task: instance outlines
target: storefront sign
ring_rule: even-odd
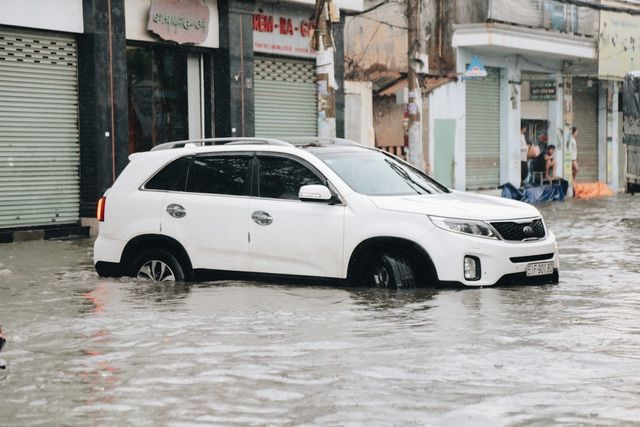
[[[529,83],[530,91],[530,95],[529,99],[532,101],[540,101],[557,100],[557,85],[555,80],[530,80]]]
[[[615,79],[622,80],[628,71],[640,70],[640,21],[637,16],[623,13],[600,11],[600,28],[598,40],[598,77],[601,79]]]
[[[253,16],[253,29],[254,51],[281,55],[313,58],[317,54],[310,46],[313,24],[310,19],[314,11],[310,8],[301,8],[291,7],[283,8],[273,4],[267,4],[261,3]]]
[[[477,80],[485,78],[487,76],[487,72],[484,66],[476,56],[474,56],[468,66],[466,70],[463,74],[462,78],[466,80]]]
[[[158,35],[162,39],[176,42],[180,44],[200,44],[204,42],[208,34],[208,28],[210,15],[208,7],[199,0],[156,0],[151,5],[149,11],[148,30]]]

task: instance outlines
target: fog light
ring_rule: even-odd
[[[471,256],[464,256],[464,277],[466,280],[473,281],[480,279],[480,274],[481,270],[480,261],[477,257]]]

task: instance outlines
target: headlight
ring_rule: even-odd
[[[448,218],[443,217],[429,216],[430,220],[438,227],[450,231],[487,238],[498,239],[497,234],[490,225],[482,221]]]

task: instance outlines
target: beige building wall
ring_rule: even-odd
[[[348,78],[357,76],[375,69],[382,70],[407,71],[407,42],[406,21],[403,7],[395,2],[391,2],[363,16],[346,17],[345,28],[345,52],[345,72]],[[366,1],[364,5],[365,9],[374,5],[374,2]]]

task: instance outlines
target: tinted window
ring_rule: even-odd
[[[161,170],[145,185],[145,189],[176,191],[184,191],[185,189],[187,173],[190,161],[190,157],[182,157],[170,163]]]
[[[250,173],[251,157],[247,156],[207,156],[205,157],[196,157],[193,161],[189,170],[189,174],[187,186],[187,191],[191,192],[230,195],[250,195]]]
[[[292,159],[276,157],[260,157],[260,197],[284,199],[298,199],[299,188],[304,185],[323,184],[316,174],[306,167]]]

